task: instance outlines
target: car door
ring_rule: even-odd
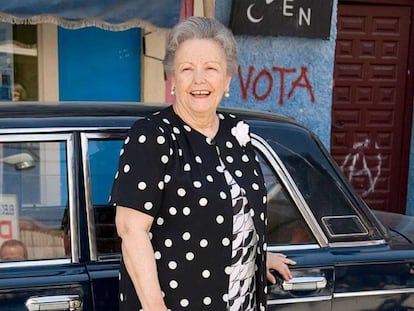
[[[253,135],[253,141],[265,178],[268,194],[268,217],[267,236],[269,245],[268,250],[274,252],[281,252],[298,263],[291,267],[293,277],[291,281],[285,282],[278,277],[277,284],[269,286],[268,296],[269,310],[324,310],[347,311],[386,310],[403,311],[412,310],[414,303],[414,273],[413,269],[414,251],[412,244],[403,236],[394,233],[388,237],[382,225],[344,180],[328,154],[314,137],[302,129],[292,126],[262,132],[266,140],[259,136]]]
[[[0,239],[3,251],[20,245],[24,251],[13,257],[3,258],[0,263],[0,311],[40,310],[92,310],[91,292],[87,269],[82,263],[79,242],[78,217],[79,213],[76,198],[74,143],[72,134],[31,133],[14,135],[0,134]]]
[[[268,310],[331,310],[334,286],[334,261],[327,248],[321,247],[305,219],[312,221],[312,215],[308,213],[302,214],[298,207],[301,203],[297,196],[293,181],[288,179],[288,175],[278,161],[275,153],[263,139],[254,135],[253,143],[257,150],[257,154],[265,179],[266,186],[268,190],[268,221],[267,228],[268,252],[283,253],[296,262],[296,266],[291,266],[293,279],[288,282],[284,281],[276,272],[275,275],[277,280],[276,284],[268,284]],[[326,244],[320,236],[322,245]],[[319,231],[318,227],[312,229]]]

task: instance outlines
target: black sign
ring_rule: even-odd
[[[315,38],[329,39],[330,34],[333,0],[233,0],[230,27],[234,34],[281,36],[293,36]]]

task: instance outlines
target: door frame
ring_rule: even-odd
[[[410,163],[411,140],[413,120],[414,81],[414,57],[409,57],[414,54],[414,0],[338,0],[338,4],[345,4],[378,5],[385,6],[389,5],[396,6],[407,6],[411,7],[411,26],[408,47],[408,58],[407,67],[408,71],[406,75],[406,79],[407,85],[405,93],[405,98],[403,110],[404,114],[403,127],[403,134],[401,148],[402,148],[401,153],[402,157],[401,159],[399,187],[399,196],[405,199],[396,203],[398,212],[405,213],[407,200],[409,171]]]

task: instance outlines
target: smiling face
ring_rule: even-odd
[[[176,97],[175,110],[180,117],[188,122],[195,121],[200,118],[207,118],[215,117],[217,108],[225,91],[228,91],[231,79],[231,77],[227,72],[226,58],[223,50],[218,43],[208,39],[192,39],[183,41],[176,52],[174,62],[174,69],[172,79],[173,86],[175,89]]]

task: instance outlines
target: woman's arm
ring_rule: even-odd
[[[149,231],[153,221],[153,217],[127,207],[117,206],[116,219],[116,225],[118,233],[122,240],[122,254],[125,265],[134,285],[137,294],[144,310],[159,311],[166,311],[167,309],[163,299],[158,277],[153,248],[149,236]]]

